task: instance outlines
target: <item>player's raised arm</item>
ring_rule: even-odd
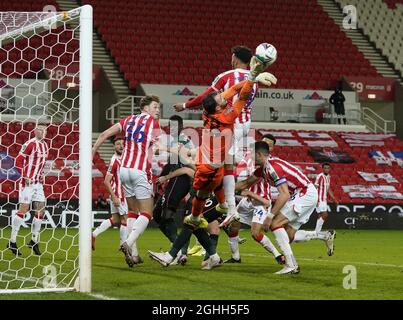
[[[221,94],[221,97],[226,100],[230,99],[239,93],[239,97],[233,105],[233,112],[224,112],[225,117],[226,121],[230,122],[236,119],[242,111],[251,95],[255,82],[259,82],[265,85],[275,84],[277,80],[274,75],[263,71],[265,67],[265,65],[259,61],[256,57],[252,57],[250,64],[250,71],[247,80],[242,81],[228,89]]]
[[[176,111],[180,112],[186,109],[196,109],[203,104],[202,103],[202,102],[205,97],[209,94],[217,90],[211,86],[204,91],[204,92],[200,94],[196,97],[190,99],[184,103],[178,103],[173,106]]]
[[[93,158],[95,154],[104,141],[113,136],[116,135],[122,131],[122,127],[120,123],[116,123],[116,124],[101,133],[98,138],[93,147],[92,152],[92,153]]]
[[[250,61],[252,56],[252,52],[249,48],[242,45],[238,45],[231,48],[231,64],[233,69],[222,73],[217,76],[209,87],[202,93],[196,97],[190,99],[184,103],[179,103],[173,106],[177,112],[182,111],[186,109],[195,109],[201,106],[203,99],[213,92],[218,92],[223,91],[227,83],[231,82],[231,79],[234,75],[234,69],[240,69],[247,70]]]

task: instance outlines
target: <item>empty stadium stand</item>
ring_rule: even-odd
[[[402,20],[403,12],[403,0],[371,0],[367,1],[351,0],[336,0],[342,6],[349,4],[357,7],[359,17],[357,21],[358,25],[369,38],[384,55],[388,57],[389,61],[399,70],[402,75],[403,71],[403,24]]]
[[[205,1],[175,0],[150,2],[143,0],[132,2],[119,0],[112,2],[104,0],[84,0],[83,3],[93,4],[95,25],[131,87],[135,88],[138,83],[182,84],[208,85],[217,74],[230,68],[230,48],[235,44],[244,44],[254,48],[260,42],[269,41],[277,47],[279,54],[277,63],[270,69],[280,79],[277,87],[284,88],[333,89],[344,75],[377,76],[377,72],[345,35],[314,0],[265,2],[254,0],[234,6],[232,0],[221,1],[219,7],[214,0]],[[243,33],[234,30],[241,20]],[[198,10],[203,3],[203,11]]]

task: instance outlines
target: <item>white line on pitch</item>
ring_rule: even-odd
[[[85,293],[88,295],[95,298],[103,300],[119,300],[119,299],[112,297],[106,296],[102,294],[94,293]]]
[[[119,299],[95,293],[84,293],[92,297],[103,300],[117,300]],[[23,277],[18,277],[17,280],[24,281],[24,282],[37,283],[37,281],[31,278]],[[5,272],[0,272],[1,277],[2,276],[5,276],[11,278],[15,278],[15,275]],[[54,291],[55,292],[59,290],[63,290],[64,292],[64,289],[59,289],[55,288]],[[37,292],[36,289],[32,289],[31,291],[33,292]],[[20,293],[26,293],[24,292],[20,291],[22,292]],[[68,291],[72,291],[70,290],[65,290]],[[30,290],[26,290],[29,292]],[[18,293],[17,291],[14,292]]]
[[[370,266],[381,267],[402,268],[403,268],[403,265],[388,264],[376,263],[366,262],[354,261],[350,261],[330,260],[325,260],[309,258],[301,258],[297,257],[297,260],[309,261],[320,262],[330,263],[347,264],[354,265],[354,264]],[[269,255],[261,255],[248,253],[244,253],[240,255],[255,257],[266,258],[271,258],[271,256]]]

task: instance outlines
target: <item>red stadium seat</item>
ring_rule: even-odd
[[[241,42],[253,47],[264,39],[270,39],[279,51],[278,65],[298,66],[279,76],[278,88],[302,88],[325,89],[333,87],[338,84],[343,74],[358,75],[362,72],[366,74],[378,74],[372,66],[316,2],[304,1],[304,5],[291,1],[283,1],[276,4],[254,0],[248,6],[249,13],[259,20],[247,21],[242,25],[246,33],[238,33],[232,37],[229,26],[211,22],[222,20],[230,20],[239,15],[239,7],[232,2],[228,2],[223,11],[205,10],[201,12],[188,1],[181,0],[167,6],[163,3],[155,2],[151,8],[146,0],[132,2],[117,0],[111,8],[108,3],[100,0],[86,0],[82,2],[95,5],[95,22],[103,40],[129,83],[129,87],[135,89],[138,83],[185,84],[208,85],[218,73],[223,72],[230,61],[229,52],[234,43]],[[261,12],[271,13],[270,28],[261,28],[267,25],[266,16],[261,16]],[[203,4],[207,8],[215,6],[214,0],[209,0]],[[167,15],[172,10],[183,12],[183,16]],[[178,28],[178,23],[186,22],[186,28]],[[155,21],[149,21],[148,16],[152,11]],[[168,71],[161,66],[172,65],[172,70]],[[289,23],[290,13],[294,16],[293,23]],[[336,44],[338,52],[333,51]],[[308,23],[314,20],[316,25]],[[133,48],[128,55],[128,48]],[[306,10],[307,6],[313,10]],[[222,34],[227,35],[224,40]],[[299,55],[295,57],[297,50]]]

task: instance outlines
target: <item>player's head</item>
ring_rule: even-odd
[[[204,111],[208,114],[213,114],[222,110],[223,110],[227,103],[226,99],[216,92],[213,92],[208,95],[202,100],[202,104]]]
[[[269,146],[270,152],[273,152],[275,144],[276,144],[276,140],[274,136],[270,134],[265,134],[262,138],[262,140],[260,141],[266,142]]]
[[[235,46],[231,49],[232,55],[231,64],[233,68],[243,67],[246,68],[248,67],[251,59],[253,55],[252,51],[248,47],[240,45],[236,46]]]
[[[160,115],[160,102],[159,97],[158,97],[154,95],[147,95],[140,100],[140,109],[142,112],[146,112],[156,119],[158,119]]]
[[[270,153],[270,149],[268,144],[267,143],[262,141],[259,141],[255,143],[254,148],[255,146],[254,160],[256,165],[259,166],[263,166],[266,160]]]
[[[322,164],[322,169],[324,174],[326,175],[330,173],[331,167],[329,163],[326,162]]]
[[[42,124],[38,124],[40,125],[37,125],[34,131],[35,138],[39,140],[45,139],[46,135],[47,126]]]
[[[169,131],[171,134],[175,134],[175,133],[179,134],[183,129],[183,118],[178,115],[174,115],[169,118],[169,122],[168,127],[169,125]]]
[[[113,142],[116,154],[121,155],[124,147],[124,138],[120,136],[115,136],[113,140]]]

